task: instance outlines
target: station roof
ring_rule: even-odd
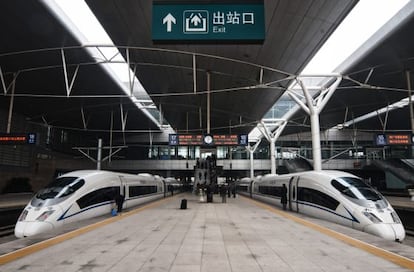
[[[216,134],[223,133],[248,133],[281,96],[289,84],[287,78],[300,72],[357,2],[353,0],[317,1],[285,0],[264,0],[266,37],[262,44],[196,44],[154,44],[151,37],[151,23],[152,1],[108,0],[85,0],[125,59],[129,59],[131,68],[168,123],[179,133],[206,133],[206,84],[208,71],[211,77],[211,132]],[[128,112],[125,130],[136,131],[158,130],[158,126],[132,103],[118,82],[100,65],[89,65],[97,63],[74,33],[61,22],[42,1],[0,1],[0,23],[4,26],[0,31],[2,38],[0,42],[0,65],[8,95],[0,97],[1,109],[8,110],[13,78],[16,74],[14,110],[26,116],[28,120],[68,129],[96,131],[122,130],[121,118]],[[390,87],[388,89],[356,88],[354,83],[344,80],[321,115],[321,126],[327,128],[393,103],[407,96],[404,70],[413,68],[412,56],[413,40],[409,32],[414,23],[412,16],[407,16],[394,31],[343,72],[361,83],[367,81],[370,85]],[[401,114],[409,117],[406,106],[389,114],[387,129],[409,130],[409,118],[400,118]],[[299,111],[291,120],[284,134],[310,130],[304,114]],[[382,130],[381,120],[376,117],[358,124],[359,128],[374,130]],[[67,94],[62,57],[63,52],[68,73],[68,85],[76,72],[71,93]],[[197,75],[196,94],[194,92],[193,55],[196,59]],[[266,85],[260,83],[276,82]]]
[[[380,132],[384,131],[393,132],[411,132],[409,108],[406,104],[398,102],[404,99],[408,99],[407,71],[410,71],[411,83],[413,77],[412,72],[414,68],[413,53],[414,40],[409,33],[414,27],[414,4],[410,1],[405,7],[371,37],[338,68],[344,78],[320,116],[321,128],[326,129],[339,125],[345,127],[371,132]],[[300,131],[308,131],[310,126],[308,115],[301,111],[297,111],[290,121],[290,125],[283,133],[288,134]],[[369,114],[371,118],[360,118]]]

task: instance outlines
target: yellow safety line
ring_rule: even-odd
[[[136,209],[123,213],[119,216],[112,217],[95,223],[61,235],[39,242],[17,250],[0,256],[0,265],[4,264],[34,253],[67,240],[71,239],[80,235],[120,220],[126,217],[133,215],[142,211],[146,209],[155,207],[160,205],[164,202],[172,198],[165,198],[145,205]]]
[[[258,206],[296,222],[315,230],[344,242],[355,247],[366,251],[374,255],[378,256],[396,264],[402,267],[414,270],[414,260],[408,258],[389,251],[375,246],[354,238],[319,225],[280,210],[268,205],[252,199],[247,197],[243,197],[243,199],[248,200]]]

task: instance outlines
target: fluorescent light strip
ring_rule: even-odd
[[[339,124],[334,127],[334,128],[339,129],[345,128],[357,123],[371,118],[394,110],[402,108],[407,106],[409,102],[409,98],[405,98],[401,100],[385,107],[381,108],[377,110],[366,114],[351,120],[343,123],[344,124]],[[414,95],[413,94],[412,99],[414,99]]]
[[[155,108],[155,106],[151,107],[141,103],[133,94],[138,92],[140,97],[152,101],[139,80],[135,76],[122,56],[104,29],[90,9],[84,0],[42,0],[45,5],[53,12],[81,43],[83,45],[109,45],[113,47],[99,47],[99,51],[97,47],[87,47],[86,49],[93,58],[98,59],[111,59],[118,63],[106,63],[101,65],[111,76],[118,85],[130,98],[135,105],[150,119],[160,128],[164,127],[159,122],[147,109],[150,108]],[[130,78],[134,83],[132,96],[129,87]]]

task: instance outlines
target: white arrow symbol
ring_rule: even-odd
[[[192,17],[191,22],[192,23],[196,26],[198,26],[199,23],[201,23],[201,18],[200,20],[201,14],[199,14],[199,16],[196,15]]]
[[[171,13],[167,13],[169,14],[163,18],[163,24],[167,24],[167,32],[171,32],[172,30],[172,23],[176,24],[176,20],[174,16],[171,15]]]

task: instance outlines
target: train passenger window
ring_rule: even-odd
[[[299,201],[302,201],[311,203],[328,208],[329,209],[334,210],[338,207],[339,203],[337,200],[326,194],[317,190],[309,188],[303,187],[298,187],[298,195],[297,197]]]
[[[115,195],[119,194],[119,187],[114,186],[116,187],[108,187],[99,189],[95,191],[89,193],[77,200],[77,203],[81,209],[101,203],[108,202],[114,200]]]
[[[136,196],[152,194],[157,192],[157,186],[130,186],[129,189],[129,196],[132,197],[136,197]]]
[[[282,187],[270,186],[259,186],[259,193],[266,195],[270,195],[274,196],[281,197],[282,191]]]

